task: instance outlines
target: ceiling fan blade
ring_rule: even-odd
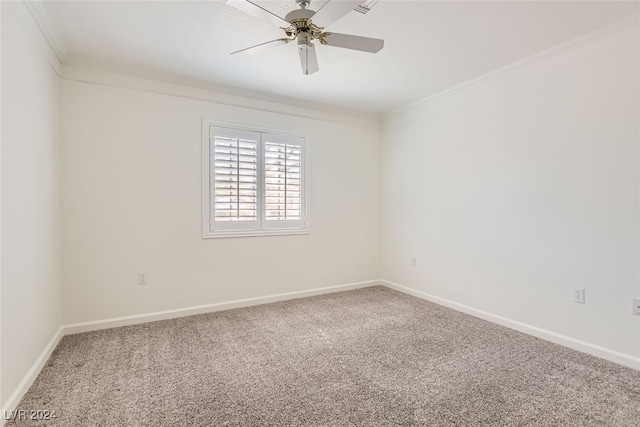
[[[325,27],[330,25],[361,4],[362,0],[355,1],[347,0],[344,1],[340,0],[328,0],[312,17],[313,23],[321,27]]]
[[[384,45],[384,41],[385,40],[338,33],[326,33],[321,39],[322,44],[337,47],[375,53],[381,50]]]
[[[231,55],[237,54],[244,55],[248,55],[257,53],[279,45],[288,44],[291,40],[287,38],[281,38],[283,39],[278,39],[266,42],[256,45],[247,48],[232,52]]]
[[[226,0],[226,4],[235,8],[254,17],[276,26],[283,28],[287,28],[291,26],[289,22],[286,21],[277,15],[258,5],[248,0]]]
[[[309,43],[310,44],[299,44],[298,48],[300,56],[303,74],[308,75],[317,72],[319,69],[315,49],[313,44]]]

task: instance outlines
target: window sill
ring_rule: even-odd
[[[228,231],[220,231],[207,233],[203,234],[202,238],[205,239],[228,238],[249,237],[275,236],[298,235],[303,235],[310,234],[309,229],[297,229],[295,230],[269,230],[257,231],[259,230],[241,231],[234,230]]]

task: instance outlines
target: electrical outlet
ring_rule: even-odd
[[[585,289],[583,288],[574,288],[573,293],[573,302],[578,303],[585,304]]]
[[[633,299],[633,307],[632,314],[636,315],[640,315],[640,299]]]
[[[417,260],[415,256],[411,256],[410,259],[410,266],[415,267],[416,267],[417,263]]]
[[[138,276],[138,285],[147,285],[148,283],[148,278],[146,273],[139,273]]]

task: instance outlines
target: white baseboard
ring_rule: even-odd
[[[212,304],[142,314],[94,321],[70,324],[64,326],[65,335],[123,326],[131,325],[188,316],[232,309],[276,302],[356,289],[377,285],[381,285],[381,280],[371,280],[367,281],[354,283],[294,292],[284,293]]]
[[[65,334],[64,327],[61,326],[56,332],[18,386],[14,392],[9,398],[2,409],[2,414],[0,414],[0,427],[7,421],[4,415],[16,409],[19,403],[31,386],[37,377],[59,342]]]
[[[510,319],[483,311],[410,288],[385,280],[380,279],[322,288],[271,295],[199,306],[89,322],[71,324],[62,326],[56,332],[3,408],[3,414],[15,409],[36,378],[61,339],[64,335],[149,322],[250,306],[307,297],[380,285],[466,313],[537,337],[552,342],[636,369],[640,370],[640,358],[619,352]],[[3,415],[0,420],[0,426],[4,425],[5,420]]]
[[[613,350],[557,333],[520,322],[448,300],[420,291],[385,280],[381,279],[380,283],[389,288],[465,313],[548,341],[604,359],[635,369],[640,370],[640,358]]]

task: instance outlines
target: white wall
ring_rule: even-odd
[[[2,3],[1,305],[0,400],[4,409],[62,323],[70,324],[365,281],[382,277],[422,293],[559,334],[635,358],[640,357],[640,317],[630,316],[630,298],[639,296],[639,133],[638,29],[620,33],[421,104],[406,108],[385,120],[382,138],[376,122],[157,82],[66,67],[61,89],[50,53],[15,8]],[[202,117],[308,133],[312,143],[312,230],[311,235],[207,240],[201,238],[200,122]],[[572,287],[587,288],[587,305],[570,302]],[[138,272],[149,274],[149,286],[136,285]],[[293,263],[281,263],[277,252],[284,253]],[[409,267],[409,256],[417,256],[418,267]],[[62,125],[61,158],[57,126]],[[61,203],[63,239],[59,232]]]
[[[383,127],[382,274],[385,279],[433,297],[518,322],[622,354],[632,364],[640,360],[640,317],[631,315],[631,297],[639,297],[639,137],[640,99],[639,34],[637,26],[568,51],[554,54],[530,64],[402,110],[386,119]],[[586,305],[572,303],[573,287],[586,288]],[[409,267],[410,256],[417,256],[417,267]]]
[[[21,20],[19,12],[27,12],[22,4],[11,5],[2,1],[2,138],[1,189],[2,201],[1,224],[1,334],[1,403],[4,410],[9,400],[61,326],[60,217],[60,174],[59,170],[58,105],[59,79],[34,38],[35,33],[28,31],[28,22]]]
[[[68,324],[175,309],[379,279],[380,130],[377,122],[318,113],[319,119],[296,116],[295,111],[314,114],[303,109],[270,105],[276,112],[269,112],[260,100],[234,100],[247,106],[236,106],[216,100],[215,94],[148,81],[69,68],[62,83],[62,118],[64,138],[62,152],[64,321]],[[201,118],[307,133],[311,142],[311,235],[214,239],[201,239]],[[137,286],[137,273],[148,273],[148,286]]]

